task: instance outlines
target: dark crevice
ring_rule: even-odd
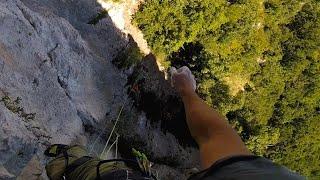
[[[97,125],[96,122],[99,122],[96,119],[89,114],[85,112],[78,110],[77,111],[77,115],[80,119],[82,122],[83,126],[85,130],[85,132],[87,132],[91,134],[97,133],[97,127],[96,129]]]
[[[59,44],[56,44],[55,47],[50,50],[47,54],[50,60],[50,62],[53,62],[53,58],[52,54],[59,46]]]
[[[170,54],[169,58],[168,58],[171,63],[171,65],[177,68],[179,68],[183,66],[187,66],[193,73],[195,76],[197,80],[198,83],[208,75],[202,72],[204,69],[208,69],[209,67],[208,61],[209,57],[207,53],[205,53],[204,48],[202,44],[198,42],[193,42],[195,43],[185,43],[182,48],[180,48],[178,52],[173,52],[175,53]]]
[[[63,79],[63,77],[60,77],[58,74],[57,79],[57,81],[60,86],[64,91],[66,95],[70,100],[71,98],[71,97],[68,91],[67,90],[68,85]],[[59,46],[58,42],[47,54],[47,56],[48,56],[51,63],[55,62],[54,61],[53,53]],[[43,63],[45,63],[44,61]]]
[[[64,89],[68,88],[67,87],[67,84],[58,76],[57,80],[60,86]]]
[[[168,132],[174,135],[182,146],[191,146],[196,147],[196,143],[191,136],[186,121],[184,108],[183,103],[181,99],[177,93],[171,86],[169,82],[165,80],[163,72],[159,71],[154,55],[149,55],[140,62],[136,67],[134,71],[130,77],[128,81],[130,93],[129,94],[138,110],[145,112],[147,117],[150,121],[152,126],[156,128],[160,124],[161,129],[164,133]]]
[[[46,62],[50,61],[50,63],[52,63],[54,59],[53,54],[53,53],[59,46],[59,44],[56,44],[55,47],[54,47],[50,50],[49,51],[48,53],[47,51],[47,55],[49,59],[46,59],[40,63],[40,67],[44,65]]]
[[[57,81],[61,88],[63,88],[64,91],[66,95],[70,100],[71,98],[71,97],[68,91],[67,90],[67,85],[68,87],[67,83],[65,83],[58,75],[57,80]]]
[[[36,32],[37,32],[36,26],[34,22],[31,20],[31,16],[25,12],[25,10],[20,7],[19,6],[18,4],[17,6],[19,10],[20,10],[23,15],[23,16],[29,23]]]

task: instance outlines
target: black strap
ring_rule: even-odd
[[[216,162],[210,167],[209,168],[192,175],[187,179],[189,180],[193,180],[191,179],[195,178],[200,175],[202,179],[203,178],[207,177],[217,171],[221,168],[223,167],[239,161],[249,161],[254,160],[258,158],[260,158],[260,156],[248,155],[240,155],[242,156],[238,156],[230,157],[226,159],[219,160]]]
[[[63,155],[65,159],[65,170],[68,166],[69,162],[69,156],[67,152],[68,151],[63,151]]]

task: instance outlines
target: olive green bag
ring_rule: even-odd
[[[135,179],[137,180],[142,179],[157,179],[151,173],[149,162],[144,155],[139,154],[139,152],[134,150],[134,152],[137,156],[136,160],[120,159],[100,160],[99,158],[89,157],[85,147],[79,146],[78,145],[72,146],[63,145],[59,144],[56,144],[51,146],[45,151],[45,155],[53,158],[46,166],[47,176],[52,180],[59,180],[63,179],[74,180],[85,180],[106,179],[110,180]]]

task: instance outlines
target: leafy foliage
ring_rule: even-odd
[[[100,21],[105,18],[107,17],[108,13],[108,11],[104,9],[102,10],[94,17],[88,22],[88,24],[95,25]]]
[[[320,2],[316,0],[247,0],[214,0],[146,0],[134,17],[135,22],[142,31],[149,44],[156,56],[176,66],[188,65],[195,74],[199,83],[198,91],[206,102],[224,114],[238,131],[252,151],[269,158],[309,177],[316,177],[320,175],[320,137],[317,129],[320,125],[320,17]]]
[[[18,114],[19,117],[23,118],[24,121],[28,121],[33,120],[35,119],[36,113],[26,113],[23,107],[21,107],[21,104],[20,104],[22,100],[21,97],[18,97],[14,100],[7,95],[4,95],[0,100],[0,102],[3,102],[4,106],[13,113]]]
[[[143,54],[140,50],[136,43],[135,43],[130,35],[129,36],[129,42],[126,47],[120,50],[112,62],[113,62],[114,66],[115,64],[118,68],[122,68],[127,69],[136,64],[143,58]]]

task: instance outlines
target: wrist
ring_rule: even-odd
[[[192,97],[197,94],[196,93],[194,90],[190,89],[186,89],[184,90],[183,90],[179,92],[180,96],[184,99],[188,97]]]

